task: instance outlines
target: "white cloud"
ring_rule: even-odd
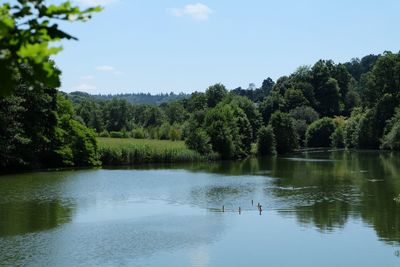
[[[89,84],[87,84],[83,83],[73,87],[75,91],[81,91],[88,92],[96,90],[96,86]]]
[[[111,66],[107,65],[104,65],[100,66],[96,67],[96,68],[98,71],[111,72],[115,71],[115,68]]]
[[[104,6],[112,4],[119,1],[120,0],[75,0],[76,3],[79,4],[86,6]]]
[[[83,75],[85,76],[81,76],[80,79],[83,80],[94,80],[95,77],[92,75]]]
[[[120,75],[124,73],[112,66],[107,65],[103,65],[101,66],[97,66],[96,69],[97,70],[99,71],[111,73],[115,75]]]
[[[176,17],[189,16],[196,20],[207,20],[209,17],[214,11],[204,4],[200,3],[195,3],[197,4],[189,4],[185,6],[182,8],[169,8],[168,7],[167,12]]]

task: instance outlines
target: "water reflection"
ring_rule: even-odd
[[[216,265],[210,245],[225,240],[239,244],[245,240],[252,246],[254,241],[261,245],[294,238],[278,231],[291,231],[289,235],[305,236],[316,234],[321,241],[320,234],[333,236],[337,233],[348,231],[350,224],[357,230],[374,229],[382,244],[400,245],[400,207],[392,198],[400,193],[400,154],[394,153],[359,152],[338,151],[340,152],[297,154],[285,157],[250,158],[244,161],[170,165],[151,165],[128,169],[35,173],[0,177],[0,264],[23,265],[30,262],[29,256],[35,258],[37,265],[61,265],[72,266],[88,262],[92,265],[132,265],[140,258],[146,266],[146,260],[161,252],[189,248],[191,252],[186,255],[188,264],[201,266]],[[311,238],[306,241],[306,245],[318,249],[319,243]],[[263,216],[259,216],[256,207],[259,201],[264,207]],[[115,261],[105,262],[110,254],[114,255]],[[218,212],[224,204],[227,213]],[[163,264],[161,256],[161,262],[153,262],[155,266]],[[278,230],[275,240],[271,237]],[[225,243],[221,250],[229,248]],[[300,232],[311,230],[306,235]],[[342,239],[336,244],[344,244]],[[75,255],[72,259],[65,255]],[[240,206],[242,214],[237,213]]]
[[[266,179],[263,191],[264,201],[272,201],[283,216],[295,215],[301,225],[312,225],[324,232],[343,227],[350,217],[356,218],[361,217],[364,222],[372,226],[382,240],[389,243],[400,243],[400,205],[396,204],[392,199],[400,193],[400,158],[398,153],[355,152],[341,151],[329,153],[312,153],[300,154],[285,158],[254,158],[241,162],[229,162],[198,165],[188,168],[195,172],[199,171],[229,175],[256,175],[270,177],[274,179]],[[222,202],[237,198],[244,199],[239,195],[247,195],[248,191],[255,191],[245,187],[219,187],[210,189],[207,195],[212,203],[216,201]]]
[[[48,202],[43,202],[32,201],[28,202],[15,202],[3,204],[0,204],[0,237],[10,235],[14,235],[30,233],[38,231],[47,230],[53,228],[70,221],[74,210],[72,205],[64,205],[58,201]]]
[[[300,225],[311,225],[323,232],[328,232],[343,227],[350,218],[362,218],[364,222],[373,227],[381,239],[386,242],[400,242],[400,205],[396,204],[392,199],[400,193],[400,154],[395,152],[355,151],[335,151],[333,152],[301,153],[281,158],[277,157],[253,158],[242,161],[233,161],[177,165],[154,165],[138,167],[142,169],[184,169],[196,173],[206,172],[226,176],[249,176],[258,176],[266,178],[261,189],[259,185],[248,183],[236,183],[231,180],[223,185],[214,185],[204,188],[192,190],[192,198],[199,203],[206,203],[212,205],[227,203],[233,207],[249,203],[261,191],[260,197],[266,202],[266,207],[279,210],[282,216],[295,215]]]

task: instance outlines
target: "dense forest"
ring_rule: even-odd
[[[150,104],[159,105],[163,103],[179,100],[190,96],[183,93],[176,94],[173,92],[169,93],[162,93],[153,95],[149,93],[130,93],[111,95],[113,94],[89,94],[85,92],[77,91],[69,93],[69,97],[73,103],[79,103],[87,99],[100,100],[106,101],[107,100],[111,100],[115,98],[126,100],[132,104]]]
[[[224,159],[244,158],[256,150],[260,155],[288,153],[299,148],[329,147],[355,149],[400,149],[400,54],[387,52],[380,55],[371,55],[342,64],[337,64],[330,60],[320,60],[312,66],[301,66],[292,74],[281,77],[275,82],[270,78],[265,79],[259,89],[252,85],[247,89],[238,88],[228,91],[222,83],[211,86],[204,92],[194,92],[189,96],[159,104],[134,104],[118,96],[108,99],[89,97],[84,94],[66,94],[51,88],[36,86],[32,88],[22,79],[14,89],[14,94],[0,98],[0,163],[2,169],[68,166],[83,166],[100,164],[96,136],[140,139],[185,140],[187,147],[204,155],[215,154]]]

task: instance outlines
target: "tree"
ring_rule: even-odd
[[[66,39],[76,39],[76,38],[59,29],[58,24],[54,21],[85,21],[90,19],[92,13],[100,11],[101,7],[95,7],[82,10],[80,8],[72,6],[69,1],[57,5],[53,4],[46,4],[44,0],[37,0],[33,1],[19,0],[20,1],[9,3],[3,3],[0,7],[0,49],[2,55],[0,58],[0,96],[4,96],[9,94],[14,91],[21,77],[32,86],[39,85],[56,88],[60,86],[59,77],[60,73],[48,59],[63,49],[60,47],[52,47],[51,43]],[[26,75],[26,69],[23,65],[29,65],[32,75]]]
[[[233,97],[230,102],[229,100],[227,103],[231,103],[234,105],[238,106],[245,114],[250,124],[251,128],[251,132],[250,137],[252,140],[256,138],[258,130],[260,127],[262,123],[262,119],[261,115],[256,106],[253,102],[246,97],[241,97],[237,96],[239,97]]]
[[[332,77],[337,81],[339,89],[339,92],[342,99],[343,101],[349,90],[349,85],[351,78],[352,78],[345,65],[343,64],[339,64],[335,66],[332,71]]]
[[[275,84],[273,80],[269,77],[267,79],[263,80],[261,88],[262,92],[264,96],[265,97],[269,95],[272,90],[272,88],[273,88]]]
[[[315,95],[318,102],[317,107],[317,111],[323,116],[332,116],[340,114],[340,98],[339,89],[337,81],[333,78],[329,78],[323,85],[317,88]]]
[[[372,71],[365,75],[365,88],[363,92],[363,97],[369,107],[371,107],[381,98],[386,94],[390,94],[394,95],[399,94],[400,90],[400,79],[398,78],[400,74],[400,53],[396,54],[389,52],[385,52],[384,55],[379,58],[373,68]]]
[[[288,89],[293,88],[293,81],[287,76],[282,76],[277,80],[275,85],[274,86],[272,91],[278,92],[282,97]]]
[[[284,111],[286,106],[285,100],[284,99],[278,92],[274,91],[260,104],[259,109],[265,124],[268,124],[272,114],[276,111]]]
[[[282,154],[287,153],[292,151],[298,147],[298,141],[293,119],[289,114],[277,111],[271,115],[270,125],[272,126],[276,141],[276,149],[278,154]]]
[[[293,89],[288,89],[285,93],[284,97],[286,105],[287,110],[289,110],[289,111],[297,107],[304,106],[308,105],[309,103],[305,97],[304,97],[302,92],[300,90],[291,88]]]
[[[73,119],[74,111],[72,103],[59,93],[57,96],[57,125],[55,139],[51,142],[54,153],[55,153],[56,165],[73,166],[88,166],[99,165],[100,163],[98,159],[97,148],[97,144],[94,131],[86,127],[78,121]]]
[[[84,122],[87,127],[91,128],[96,130],[96,132],[100,132],[104,130],[104,123],[102,115],[102,112],[100,107],[99,104],[92,100],[86,99],[83,100],[83,101],[78,104],[75,108],[76,109],[76,113]]]
[[[246,115],[243,110],[236,105],[232,104],[227,104],[222,102],[214,108],[207,110],[204,120],[203,127],[210,138],[210,143],[214,152],[217,152],[224,159],[238,158],[246,156],[250,152],[251,146],[251,127]]]
[[[372,54],[362,58],[361,60],[357,58],[353,58],[351,61],[344,64],[351,75],[358,81],[359,81],[363,74],[364,74],[370,71],[373,67],[378,59],[379,59],[380,55],[372,55]]]
[[[202,110],[207,108],[207,97],[205,93],[197,92],[193,92],[190,97],[190,98],[183,100],[184,106],[188,112],[192,113],[196,111]]]
[[[212,148],[210,142],[210,138],[206,132],[202,129],[200,128],[196,128],[198,129],[194,129],[185,141],[185,142],[189,149],[192,149],[198,152],[203,155],[206,155],[212,152]]]
[[[335,130],[336,128],[335,124],[331,118],[324,117],[324,118],[318,120],[312,123],[308,128],[306,134],[306,143],[307,147],[330,147],[331,141],[331,136]]]
[[[165,113],[167,117],[170,124],[178,123],[182,123],[188,118],[188,114],[187,112],[180,101],[176,101],[166,104],[165,110]]]
[[[343,131],[344,139],[344,143],[346,148],[359,148],[360,125],[361,120],[364,116],[364,114],[360,108],[355,108],[352,112],[350,117],[346,122],[344,126],[344,133]]]
[[[98,164],[97,155],[97,146],[94,133],[88,129],[78,121],[74,119],[75,115],[72,103],[66,99],[54,89],[36,86],[34,90],[30,90],[27,84],[22,83],[15,89],[14,94],[6,97],[0,97],[0,167],[2,170],[7,169],[21,169],[51,167],[68,166],[94,165]]]
[[[222,101],[222,99],[226,96],[228,92],[223,84],[216,84],[214,85],[209,87],[206,91],[207,103],[209,108],[215,107],[218,103]]]
[[[400,109],[397,109],[396,113],[389,121],[387,125],[385,130],[385,134],[382,139],[382,143],[381,148],[399,151],[400,149]]]
[[[303,120],[308,124],[310,124],[316,120],[319,119],[319,114],[311,107],[305,106],[301,106],[295,108],[290,111],[291,116],[296,120]]]
[[[107,131],[120,131],[124,129],[129,131],[128,123],[131,117],[131,111],[130,104],[125,100],[114,98],[114,99],[106,103],[103,110],[104,115],[104,119],[106,126]]]
[[[258,154],[262,156],[267,155],[272,155],[276,153],[276,149],[275,136],[272,128],[270,125],[266,127],[265,126],[261,127],[258,133],[257,146],[257,150]]]
[[[207,133],[210,138],[210,142],[212,146],[213,151],[218,152],[223,159],[229,159],[234,157],[236,149],[234,143],[234,136],[238,136],[238,130],[234,122],[233,109],[228,105],[221,105],[207,111],[204,126]]]

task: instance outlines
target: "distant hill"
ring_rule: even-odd
[[[97,94],[93,95],[85,92],[77,91],[76,92],[72,92],[68,94],[69,98],[75,103],[79,103],[83,100],[88,98],[100,101],[110,100],[114,98],[127,100],[129,103],[136,104],[147,104],[160,105],[160,104],[177,100],[189,97],[190,94],[179,93],[179,94],[172,93],[160,94],[153,95],[149,93],[141,93],[119,94],[114,95],[110,94],[105,95]]]

